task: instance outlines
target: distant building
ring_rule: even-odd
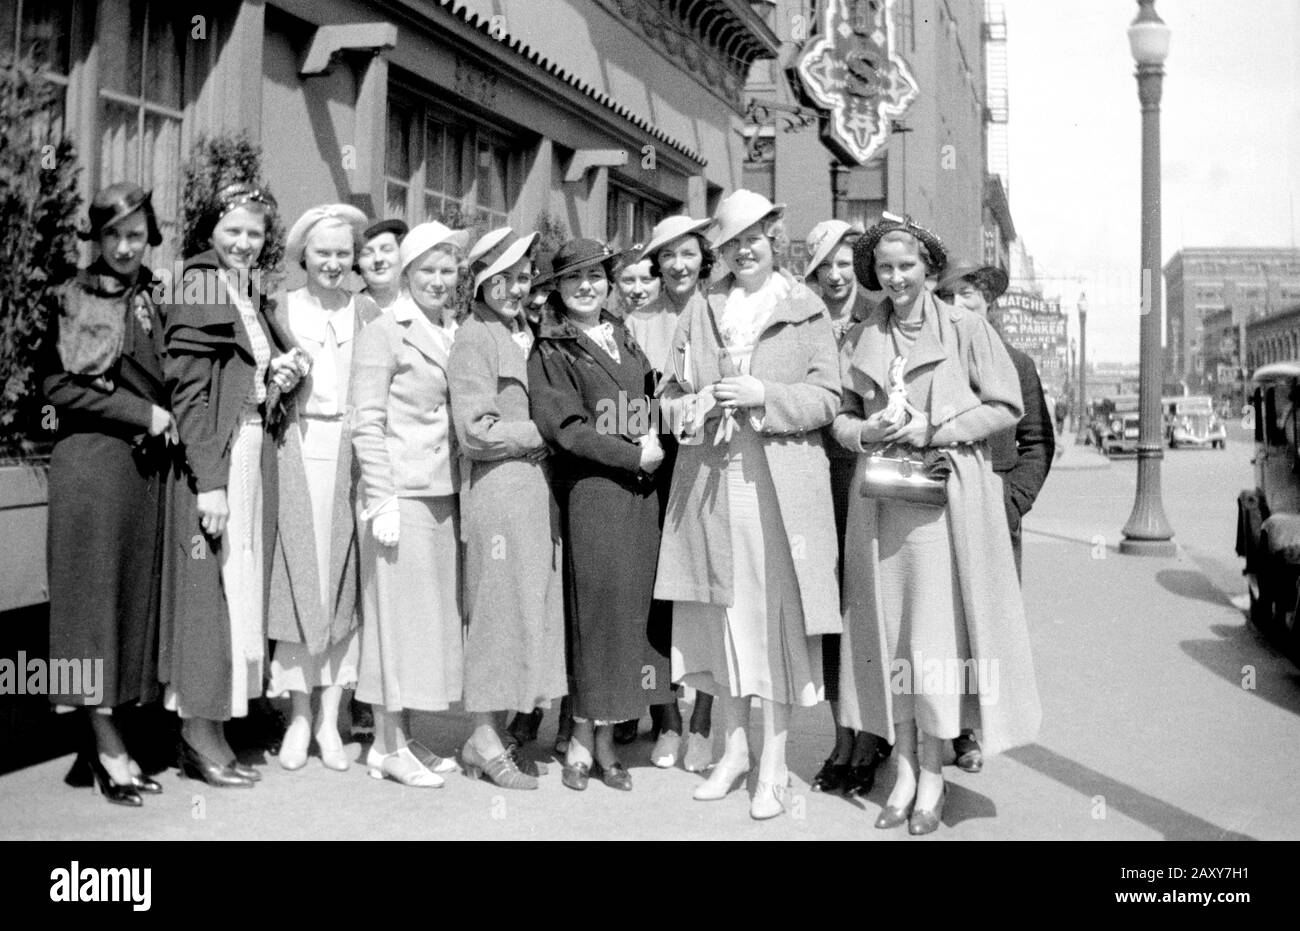
[[[1246,366],[1250,373],[1262,365],[1279,361],[1300,360],[1300,303],[1293,303],[1288,309],[1245,324]]]
[[[1204,315],[1202,326],[1202,350],[1205,392],[1211,395],[1217,404],[1228,402],[1235,405],[1243,403],[1245,378],[1241,349],[1245,328],[1234,321],[1232,308],[1225,309]]]
[[[1199,391],[1208,384],[1207,356],[1204,350],[1206,316],[1226,310],[1231,310],[1233,323],[1240,328],[1300,303],[1300,249],[1278,248],[1235,248],[1185,248],[1175,253],[1164,268],[1166,319],[1165,360],[1166,381],[1183,382],[1191,389]]]

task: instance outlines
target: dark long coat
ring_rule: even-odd
[[[102,694],[52,694],[52,700],[61,704],[100,704],[107,707],[153,700],[158,696],[157,662],[160,550],[163,512],[162,479],[167,463],[165,440],[148,437],[153,407],[168,407],[163,379],[161,318],[149,295],[152,274],[144,268],[130,287],[111,275],[106,266],[96,262],[60,291],[60,314],[43,357],[43,390],[57,414],[57,433],[49,470],[48,559],[51,659],[103,659]],[[121,355],[111,358],[117,340],[101,359],[112,364],[99,377],[67,371],[56,344],[70,348],[59,327],[73,328],[71,320],[84,302],[100,302],[104,314],[121,314]]]
[[[192,304],[185,295],[223,296],[224,292],[216,279],[216,255],[207,251],[187,261],[180,292],[186,302],[166,307],[166,379],[183,449],[169,476],[160,626],[159,678],[180,692],[182,706],[193,716],[214,720],[229,720],[231,671],[230,618],[220,575],[220,539],[210,540],[200,526],[196,494],[228,486],[231,448],[240,410],[253,387],[255,364],[252,347],[238,318],[238,310],[230,300]],[[265,567],[271,566],[278,505],[275,443],[268,438],[262,449],[263,541]],[[273,318],[269,299],[257,309],[274,355],[285,351],[290,341]],[[263,413],[269,426],[282,419],[283,409]]]
[[[650,619],[660,538],[658,489],[654,478],[640,471],[641,448],[636,438],[655,427],[650,412],[656,374],[622,322],[606,312],[601,319],[611,324],[621,360],[617,362],[574,324],[548,304],[528,366],[532,418],[548,443],[557,451],[552,463],[552,485],[560,508],[565,560],[565,606],[569,668],[574,688],[574,715],[610,723],[639,717],[648,705],[666,702],[671,696],[667,644],[651,644]]]
[[[1018,576],[1021,570],[1021,520],[1032,507],[1050,470],[1055,455],[1055,435],[1039,375],[1032,359],[1027,354],[1004,342],[1018,374],[1025,413],[1013,428],[990,437],[989,448],[993,470],[1002,478],[1005,506]]]

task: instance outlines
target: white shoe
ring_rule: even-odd
[[[410,787],[427,788],[440,788],[446,783],[441,776],[431,771],[406,747],[387,755],[378,754],[372,744],[367,754],[366,763],[370,777],[377,779],[389,779]],[[390,764],[398,762],[404,762],[414,767],[399,775]]]
[[[681,743],[681,735],[674,731],[661,731],[652,751],[651,760],[654,766],[661,768],[672,768],[676,764]]]

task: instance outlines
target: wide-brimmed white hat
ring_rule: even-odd
[[[508,237],[513,234],[513,229],[507,226],[492,230],[482,235],[469,250],[467,257],[467,261],[472,264],[489,253],[498,246]]]
[[[703,232],[713,221],[709,219],[697,220],[685,215],[676,215],[664,219],[653,228],[650,239],[641,250],[638,261],[653,257],[658,250],[675,240],[692,233]]]
[[[719,204],[713,220],[713,226],[710,231],[710,247],[717,249],[750,227],[774,214],[778,215],[785,210],[785,204],[774,204],[761,194],[744,189],[738,189],[723,199]]]
[[[504,237],[498,237],[493,248],[479,255],[477,261],[481,267],[474,277],[473,293],[476,295],[483,284],[493,276],[511,267],[531,251],[540,237],[539,233],[535,232],[518,238],[511,232]],[[497,231],[493,231],[484,236],[493,236]]]
[[[825,262],[848,235],[862,235],[863,230],[841,220],[832,219],[818,223],[810,231],[806,239],[806,244],[810,257],[805,268],[804,277],[808,279],[820,265]]]
[[[365,214],[357,208],[347,204],[336,203],[316,206],[309,209],[293,224],[287,236],[285,257],[289,262],[300,263],[304,256],[307,237],[313,228],[322,221],[329,219],[337,220],[352,228],[355,249],[363,243],[362,236],[369,222]]]
[[[399,250],[399,269],[403,274],[411,263],[435,246],[446,243],[457,245],[459,231],[453,230],[438,221],[430,221],[416,226],[409,231],[402,240]]]

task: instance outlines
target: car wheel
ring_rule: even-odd
[[[1267,634],[1271,623],[1272,607],[1270,595],[1268,588],[1263,576],[1258,573],[1249,573],[1247,577],[1249,597],[1249,621],[1262,633]]]
[[[1279,581],[1271,593],[1272,609],[1270,613],[1270,621],[1269,634],[1276,644],[1285,649],[1289,646],[1289,641],[1296,622],[1297,594],[1296,587],[1297,567],[1288,564],[1279,575]]]

